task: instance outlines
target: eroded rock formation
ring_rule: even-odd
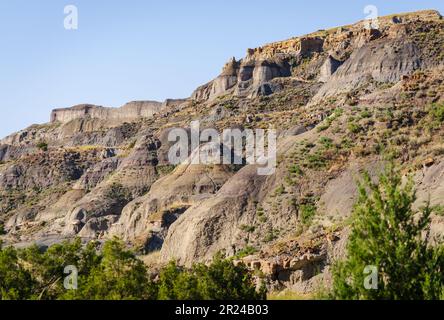
[[[6,243],[22,246],[35,242],[43,246],[80,236],[85,241],[93,239],[104,240],[117,235],[146,254],[160,250],[158,264],[174,259],[187,266],[198,261],[209,261],[217,251],[233,256],[266,274],[271,288],[287,287],[305,293],[314,290],[314,283],[328,279],[330,262],[344,253],[348,219],[356,196],[355,181],[363,169],[376,176],[385,165],[382,149],[391,149],[405,172],[413,172],[418,190],[418,206],[430,196],[433,205],[443,204],[444,173],[442,145],[443,123],[436,109],[444,104],[444,31],[442,18],[435,10],[379,18],[379,30],[367,30],[362,22],[283,41],[248,50],[242,60],[230,59],[218,77],[195,91],[189,99],[179,100],[131,102],[120,108],[108,108],[86,104],[53,111],[50,123],[32,126],[0,140],[0,222],[6,233],[0,236]],[[278,164],[274,175],[258,176],[255,165],[171,165],[167,159],[172,142],[167,140],[171,128],[189,129],[192,120],[200,120],[202,128],[228,129],[275,128],[278,134]],[[441,215],[432,218],[431,235],[442,235],[444,223]]]

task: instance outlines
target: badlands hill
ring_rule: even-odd
[[[433,205],[444,204],[444,21],[437,11],[422,11],[379,18],[378,29],[365,28],[366,22],[325,30],[248,50],[245,58],[229,60],[217,78],[196,89],[188,99],[159,102],[149,101],[131,102],[120,108],[109,108],[87,104],[52,111],[50,123],[33,126],[0,140],[0,223],[3,242],[23,247],[35,242],[43,247],[79,236],[85,241],[119,236],[143,253],[152,265],[159,265],[175,258],[183,265],[210,260],[215,253],[222,251],[263,271],[271,288],[280,289],[285,287],[304,293],[312,291],[320,281],[328,280],[331,261],[344,253],[350,213],[356,197],[356,182],[362,169],[375,175],[383,168],[387,153],[394,156],[405,174],[413,174],[418,191],[418,206],[429,197]],[[277,170],[272,176],[259,176],[255,165],[171,165],[168,161],[168,134],[171,128],[188,128],[192,120],[200,120],[201,128],[253,128],[275,128],[278,133]],[[444,234],[444,216],[433,216],[431,231],[436,234]]]

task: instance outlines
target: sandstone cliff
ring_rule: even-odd
[[[184,100],[166,100],[165,102],[147,101],[136,101],[130,102],[119,108],[109,108],[87,104],[78,105],[70,108],[54,109],[51,114],[51,122],[59,122],[66,123],[75,119],[88,117],[94,119],[98,119],[108,121],[117,121],[122,122],[126,121],[130,122],[138,120],[141,118],[152,118],[153,116],[170,107],[184,102]]]

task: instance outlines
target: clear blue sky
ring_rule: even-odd
[[[48,122],[50,110],[57,107],[66,107],[81,103],[92,103],[115,107],[132,100],[176,98],[189,96],[194,89],[217,75],[225,62],[232,56],[243,57],[247,48],[252,47],[321,29],[355,22],[364,18],[363,8],[370,4],[377,6],[380,15],[423,9],[436,9],[444,13],[444,0],[395,1],[365,0],[308,1],[286,0],[174,0],[139,0],[0,0],[0,137],[4,136],[34,123]],[[79,29],[75,31],[66,31],[63,26],[65,5],[77,5],[79,12]]]

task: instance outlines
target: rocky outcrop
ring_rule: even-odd
[[[401,80],[402,76],[410,74],[419,68],[424,62],[420,57],[420,51],[417,45],[408,41],[391,41],[383,40],[375,43],[365,45],[353,52],[349,59],[342,64],[331,77],[324,78],[327,82],[319,91],[315,100],[319,98],[347,92],[370,81],[374,81],[383,83],[390,82],[396,82]]]
[[[141,118],[151,118],[155,115],[168,108],[185,102],[187,100],[166,100],[165,102],[147,101],[138,101],[130,102],[119,108],[109,108],[88,104],[78,105],[70,108],[58,109],[53,110],[51,114],[51,122],[59,122],[66,123],[78,118],[86,118],[97,119],[107,121],[129,122],[137,120]]]
[[[346,234],[337,232],[333,233],[326,233],[320,232],[302,238],[298,240],[290,240],[285,242],[285,246],[278,248],[267,248],[256,254],[235,261],[235,263],[243,263],[252,271],[262,273],[267,280],[267,287],[272,292],[278,292],[286,289],[303,294],[308,294],[314,292],[328,285],[330,274],[329,266],[332,262],[343,256],[345,252],[344,243],[346,238]]]
[[[335,58],[330,55],[329,55],[324,63],[321,68],[320,72],[319,81],[324,83],[328,81],[329,79],[336,71],[342,64],[344,62],[335,59]]]
[[[211,100],[217,97],[228,93],[232,88],[237,96],[247,96],[271,80],[278,77],[287,77],[291,75],[289,64],[284,60],[251,60],[242,61],[238,62],[233,60],[225,67],[226,69],[229,64],[231,72],[229,75],[225,70],[219,77],[207,84],[199,88],[193,93],[192,98],[196,100]]]
[[[430,50],[429,43],[417,35],[417,31],[424,30],[434,33],[441,28],[442,22],[441,15],[435,11],[426,11],[395,18],[384,17],[379,19],[380,29],[351,28],[347,30],[338,30],[338,34],[332,35],[327,38],[327,46],[333,54],[332,59],[346,60],[339,66],[335,65],[332,70],[332,64],[328,59],[323,66],[319,80],[326,83],[319,91],[314,101],[318,101],[326,97],[350,91],[354,88],[361,87],[371,82],[386,83],[395,83],[401,80],[403,76],[410,75],[416,70],[442,64],[442,60],[436,59],[437,56],[426,54]],[[437,43],[434,45],[442,45]]]
[[[421,56],[422,49],[412,41],[408,41],[408,25],[417,21],[441,21],[441,15],[435,11],[424,11],[414,15],[402,15],[395,17],[384,17],[379,19],[380,29],[367,29],[361,24],[339,28],[333,33],[323,31],[309,36],[274,43],[254,49],[248,49],[246,58],[237,61],[233,58],[225,66],[220,76],[195,91],[191,97],[196,100],[205,101],[230,93],[243,97],[253,97],[272,94],[274,89],[267,83],[274,78],[292,76],[291,63],[301,64],[305,59],[325,52],[329,52],[322,66],[318,68],[318,81],[323,82],[331,81],[333,87],[341,88],[344,92],[366,81],[370,78],[380,82],[392,82],[399,81],[403,75],[410,74],[422,64],[427,64],[427,60]],[[327,84],[320,92],[319,97],[329,96],[331,90]],[[343,65],[336,77],[331,77]],[[367,69],[368,75],[361,71]],[[342,85],[337,85],[339,80]],[[337,91],[331,93],[336,95]]]
[[[258,176],[256,166],[249,166],[244,168],[226,183],[216,195],[192,207],[183,213],[171,227],[165,240],[161,253],[162,261],[167,261],[175,259],[182,264],[190,265],[199,260],[211,260],[217,251],[225,250],[231,254],[235,252],[234,248],[243,246],[240,238],[242,231],[238,226],[250,224],[249,215],[245,214],[246,210],[258,199],[261,187],[265,180],[265,176]]]
[[[134,200],[125,207],[119,220],[114,224],[109,233],[130,241],[141,241],[146,246],[148,250],[160,249],[163,240],[170,225],[184,212],[192,205],[214,195],[233,174],[228,167],[222,167],[218,166],[210,168],[204,165],[180,165],[170,174],[158,180],[151,188],[147,194]],[[153,238],[160,243],[156,246],[152,245]]]
[[[190,265],[196,261],[209,261],[216,253],[221,251],[230,256],[235,255],[245,246],[245,237],[253,237],[253,235],[247,236],[242,226],[250,226],[257,221],[257,208],[258,204],[266,202],[278,186],[277,184],[286,174],[286,168],[283,164],[277,168],[277,172],[272,176],[258,175],[258,165],[247,165],[230,178],[215,195],[192,206],[182,214],[170,228],[161,251],[161,259],[166,262],[171,259],[175,259],[184,265]],[[282,205],[282,210],[275,214],[270,222],[272,227],[288,227],[295,223],[297,219],[294,209],[286,204]],[[284,155],[296,144],[310,135],[307,131],[305,135],[289,136],[282,140],[278,147],[278,153]],[[271,226],[264,224],[261,230],[258,229],[258,237],[262,238]]]
[[[196,89],[192,95],[192,99],[199,100],[207,100],[213,97],[216,97],[226,92],[234,86],[237,82],[237,75],[239,71],[239,63],[234,57],[229,61],[227,62],[223,69],[221,74],[215,79],[207,84]]]
[[[323,39],[314,37],[304,37],[278,43],[271,44],[260,48],[247,50],[247,56],[243,59],[237,62],[233,57],[225,66],[221,75],[207,84],[199,88],[193,93],[192,98],[196,100],[210,100],[227,93],[234,88],[235,95],[244,97],[247,96],[254,97],[258,95],[267,95],[272,93],[272,86],[267,84],[270,80],[281,77],[287,77],[291,76],[291,68],[288,60],[292,56],[303,58],[317,52],[321,52],[323,47]],[[266,86],[270,92],[264,90]]]
[[[323,50],[324,39],[317,36],[305,36],[305,37],[289,39],[289,40],[272,43],[255,49],[247,49],[247,55],[246,60],[253,60],[271,59],[277,56],[287,56],[289,55],[306,57],[316,52],[322,52]]]

